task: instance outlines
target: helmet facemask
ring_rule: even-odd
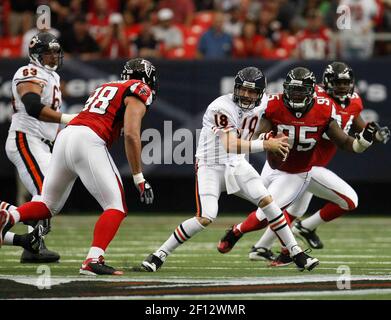
[[[294,81],[296,80],[292,80],[291,83],[283,83],[284,91],[284,97],[291,109],[299,111],[304,109],[312,103],[314,96],[315,92],[313,86],[308,86],[301,84],[295,84]]]
[[[244,85],[238,84],[236,84],[234,88],[234,97],[235,101],[241,109],[246,110],[244,111],[250,110],[256,107],[260,102],[262,98],[264,91],[261,91],[261,89],[250,84],[246,84],[246,80],[243,84]]]
[[[63,61],[63,52],[59,43],[55,39],[44,45],[39,48],[33,52],[30,52],[29,56],[31,61],[48,70],[49,71],[55,71],[59,69],[62,65]],[[34,46],[39,40],[34,37],[31,41],[30,48]]]
[[[341,78],[333,81],[330,81],[328,85],[328,92],[331,96],[337,100],[341,101],[345,101],[347,98],[351,98],[351,96],[354,90],[354,84],[352,80],[350,79],[345,79]]]

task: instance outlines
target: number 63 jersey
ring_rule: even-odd
[[[116,81],[103,84],[94,91],[87,100],[83,109],[68,125],[82,126],[86,126],[90,128],[110,146],[120,136],[123,126],[123,122],[125,110],[125,105],[124,101],[127,96],[134,96],[141,100],[147,107],[151,105],[153,98],[153,94],[149,86],[139,80],[132,80]]]
[[[330,122],[336,118],[334,105],[329,98],[323,97],[314,97],[314,102],[312,108],[307,112],[302,114],[289,109],[285,106],[282,98],[282,94],[271,95],[264,115],[272,124],[274,132],[280,132],[288,136],[288,142],[290,146],[290,153],[285,161],[278,157],[268,154],[268,162],[272,168],[291,173],[296,173],[307,172],[316,164],[317,158],[316,150],[324,132],[327,131]]]
[[[50,141],[54,141],[58,131],[59,124],[40,121],[33,117],[29,116],[23,103],[17,91],[17,85],[26,82],[38,84],[42,88],[41,99],[41,103],[52,108],[53,110],[58,111],[61,107],[60,76],[54,71],[49,71],[42,67],[32,63],[29,64],[18,69],[13,78],[12,83],[12,94],[13,98],[12,103],[14,111],[10,131],[18,131],[45,139]]]

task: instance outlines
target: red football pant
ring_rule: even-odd
[[[349,212],[349,210],[345,210],[335,204],[330,202],[331,203],[327,203],[319,212],[321,219],[327,222],[335,219],[341,216],[347,212]]]
[[[45,203],[38,201],[32,201],[24,204],[17,208],[18,213],[19,211],[20,217],[20,221],[23,222],[28,220],[32,220],[36,221],[51,218],[51,213]]]

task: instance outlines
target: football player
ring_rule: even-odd
[[[272,195],[279,207],[283,209],[288,207],[306,190],[316,194],[322,194],[322,198],[326,199],[335,203],[341,203],[345,201],[350,205],[354,205],[355,199],[348,199],[330,186],[325,187],[315,180],[311,179],[311,169],[317,161],[317,150],[325,132],[330,140],[339,147],[350,152],[361,153],[371,146],[376,130],[375,124],[371,123],[367,124],[363,130],[355,139],[347,135],[339,126],[333,101],[326,97],[318,97],[315,93],[316,78],[311,71],[302,67],[298,67],[289,72],[283,86],[283,94],[271,95],[265,112],[264,117],[269,123],[269,128],[276,132],[285,134],[290,144],[290,151],[287,159],[279,159],[269,154],[261,175],[264,183]],[[221,253],[229,252],[244,233],[264,228],[266,220],[258,209],[250,214],[246,220],[228,230],[217,246]],[[254,250],[261,248],[260,252],[265,259],[273,260],[273,256],[267,245],[263,244]],[[275,237],[270,230],[264,234],[262,242],[274,241]]]
[[[141,201],[150,204],[153,200],[153,190],[143,177],[141,162],[141,142],[140,133],[142,120],[147,110],[156,97],[157,83],[156,69],[149,61],[139,58],[128,60],[124,66],[121,76],[122,80],[106,83],[95,89],[86,102],[83,111],[70,122],[66,128],[59,133],[53,152],[52,160],[43,184],[42,200],[29,202],[13,210],[0,210],[0,235],[19,221],[46,219],[56,215],[62,208],[71,190],[75,180],[79,177],[86,188],[95,198],[104,210],[95,225],[92,244],[87,256],[79,271],[82,275],[120,275],[124,273],[105,264],[104,255],[106,249],[116,233],[127,212],[122,182],[118,171],[107,149],[119,136],[123,129],[124,134],[125,148],[126,155],[133,172],[133,180],[140,193]]]
[[[288,208],[285,212],[291,222],[296,218],[304,215],[314,194],[322,198],[329,188],[339,195],[327,203],[324,207],[308,218],[302,221],[297,221],[292,229],[294,233],[302,237],[313,249],[322,249],[324,245],[316,233],[316,229],[319,225],[331,221],[356,208],[358,203],[358,197],[353,188],[342,179],[326,167],[336,153],[337,149],[326,134],[318,143],[314,165],[311,171],[311,180],[318,184],[315,193],[307,191]],[[358,93],[354,92],[354,77],[352,69],[344,62],[333,62],[326,67],[323,76],[323,86],[317,86],[317,97],[329,97],[334,104],[336,112],[336,119],[340,127],[348,134],[351,128],[356,133],[362,132],[366,125],[360,114],[363,109],[362,101]],[[273,236],[269,230],[270,237],[266,236],[255,245],[250,253],[250,259],[255,260],[270,257],[271,240]],[[374,137],[377,142],[387,143],[391,134],[387,127],[378,128]],[[283,249],[280,254],[272,264],[274,266],[281,266],[293,262]],[[264,257],[265,251],[270,253]]]
[[[12,103],[14,112],[5,148],[7,156],[17,169],[18,174],[22,182],[32,196],[33,201],[41,199],[43,179],[47,172],[51,156],[52,145],[58,132],[60,123],[67,124],[75,115],[59,113],[61,103],[60,78],[56,71],[61,67],[63,56],[61,47],[55,36],[47,32],[41,32],[32,37],[29,47],[29,64],[18,69],[12,80]],[[26,243],[27,235],[22,236],[9,232],[4,236],[4,244],[23,246],[25,249],[22,254],[20,262],[25,263],[33,262],[42,263],[57,262],[60,257],[58,253],[48,250],[42,240],[39,252],[29,250]],[[38,222],[44,226],[44,232],[48,233],[50,229],[50,220]],[[16,208],[5,202],[0,202],[0,209]],[[27,221],[30,233],[36,225],[37,221]]]
[[[264,186],[258,173],[245,158],[245,153],[260,152],[265,150],[283,157],[288,153],[287,137],[272,138],[268,140],[256,139],[252,140],[261,126],[260,116],[268,99],[265,94],[266,80],[262,72],[256,67],[248,67],[239,71],[235,78],[234,93],[220,96],[209,105],[203,117],[203,124],[196,153],[197,164],[196,177],[196,189],[197,211],[196,216],[181,223],[167,240],[155,252],[151,254],[142,262],[142,266],[146,271],[155,272],[161,267],[168,255],[172,254],[175,249],[195,235],[203,230],[216,219],[218,212],[218,202],[221,192],[226,192],[243,198],[258,206],[269,222],[273,223],[273,229],[289,251],[298,268],[302,270],[311,270],[319,263],[318,259],[309,256],[301,250],[291,232],[280,209],[275,203],[267,190]]]

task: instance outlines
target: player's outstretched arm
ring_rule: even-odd
[[[335,120],[330,122],[328,130],[326,132],[330,139],[332,141],[340,148],[350,152],[361,153],[363,152],[372,145],[375,133],[376,133],[376,125],[372,122],[367,124],[360,134],[356,134],[356,138],[351,137],[344,132],[339,126]]]
[[[17,91],[26,109],[26,112],[31,116],[41,121],[47,122],[60,123],[66,124],[72,120],[78,114],[64,114],[53,110],[50,106],[46,106],[41,103],[41,96],[42,90],[41,86],[37,83],[33,82],[23,82],[17,85]]]
[[[142,119],[146,112],[146,106],[138,99],[132,96],[125,97],[126,108],[124,118],[124,130],[125,150],[128,162],[131,168],[135,185],[140,193],[140,198],[141,202],[145,202],[147,204],[151,204],[154,198],[152,189],[149,183],[145,180],[142,172],[141,151],[141,127]]]

